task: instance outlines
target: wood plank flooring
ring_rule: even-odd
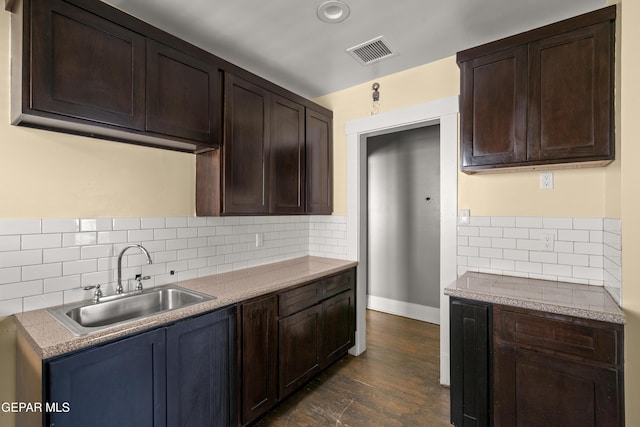
[[[358,357],[347,356],[336,363],[282,403],[258,422],[256,426],[298,427],[305,426],[313,427],[318,426],[380,427],[410,426],[414,427],[449,426],[449,389],[439,385],[439,326],[369,310],[367,314],[367,351]]]

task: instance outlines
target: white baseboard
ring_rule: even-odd
[[[374,310],[409,318],[430,323],[440,325],[440,309],[432,307],[399,301],[376,296],[368,295],[367,298],[367,308]]]

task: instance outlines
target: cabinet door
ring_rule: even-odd
[[[268,190],[269,186],[268,177],[270,122],[269,110],[270,95],[267,90],[229,74],[225,74],[225,110],[223,152],[223,214],[268,214],[269,206]]]
[[[333,130],[332,123],[332,118],[307,108],[306,113],[306,161],[305,165],[306,183],[306,213],[331,215],[333,208],[333,175],[332,166],[333,162],[332,143]]]
[[[207,62],[189,55],[183,52],[147,38],[147,79],[146,92],[147,108],[146,125],[148,131],[203,143],[212,146],[219,145],[219,135],[221,100],[219,92],[220,78],[218,67],[211,59]]]
[[[102,123],[140,130],[144,129],[145,40],[143,36],[63,1],[33,0],[33,13],[31,29],[33,38],[31,57],[31,100],[26,103],[33,109]]]
[[[461,64],[461,170],[473,170],[475,166],[483,166],[515,164],[526,160],[527,62],[527,53],[526,46],[520,46],[466,61]]]
[[[241,385],[242,425],[247,424],[264,413],[276,403],[278,398],[277,377],[278,362],[277,343],[277,297],[274,295],[241,305],[241,341],[240,345],[241,363]]]
[[[167,422],[169,426],[221,426],[236,425],[235,391],[236,372],[235,351],[235,334],[236,324],[234,306],[178,323],[167,329]]]
[[[165,329],[160,329],[87,350],[49,362],[45,364],[45,401],[49,404],[57,404],[61,412],[50,412],[46,414],[46,425],[111,427],[116,426],[166,426],[165,404],[166,400],[165,361]],[[68,403],[68,412],[64,412],[64,403]]]
[[[548,426],[620,426],[624,424],[623,412],[619,410],[617,395],[618,385],[621,380],[616,369],[583,364],[545,354],[500,344],[496,350],[496,361],[494,423],[495,427],[529,426],[533,425]]]
[[[271,109],[270,170],[271,174],[270,187],[270,213],[283,214],[293,214],[304,213],[305,207],[304,201],[305,191],[305,118],[304,107],[296,103],[274,94],[272,98]]]
[[[324,341],[322,349],[322,367],[324,368],[345,354],[355,343],[355,294],[353,290],[348,290],[323,301],[322,305],[323,323],[323,337]]]
[[[279,325],[279,357],[279,399],[284,398],[320,371],[320,360],[322,340],[321,321],[322,305],[319,304],[280,320]]]
[[[490,387],[491,369],[491,336],[490,332],[491,324],[491,307],[486,304],[471,302],[452,298],[450,304],[450,329],[451,385],[450,391],[451,409],[451,423],[457,426],[473,426],[478,427],[490,425],[491,391]]]
[[[554,161],[613,159],[613,102],[612,25],[609,21],[544,39],[530,45],[529,51],[530,73],[530,100],[528,124],[528,147],[530,160]]]

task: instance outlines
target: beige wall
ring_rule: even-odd
[[[10,13],[2,11],[0,15],[0,184],[0,218],[50,217],[76,217],[179,216],[193,215],[195,207],[195,159],[193,155],[25,128],[10,125]]]
[[[640,426],[640,406],[636,401],[640,388],[640,266],[637,261],[640,257],[640,225],[638,221],[640,214],[640,191],[636,161],[640,156],[640,146],[637,141],[640,136],[640,70],[640,57],[638,53],[640,46],[640,1],[621,1],[621,52],[620,59],[621,83],[618,92],[620,98],[620,124],[617,131],[621,144],[621,201],[623,264],[623,304],[628,322],[625,329],[625,373],[626,411],[626,426]]]

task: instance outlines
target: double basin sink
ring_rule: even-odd
[[[116,295],[101,298],[99,303],[89,301],[49,308],[48,312],[72,333],[79,336],[110,327],[120,325],[133,320],[140,320],[154,315],[189,306],[214,299],[214,297],[173,285]]]

